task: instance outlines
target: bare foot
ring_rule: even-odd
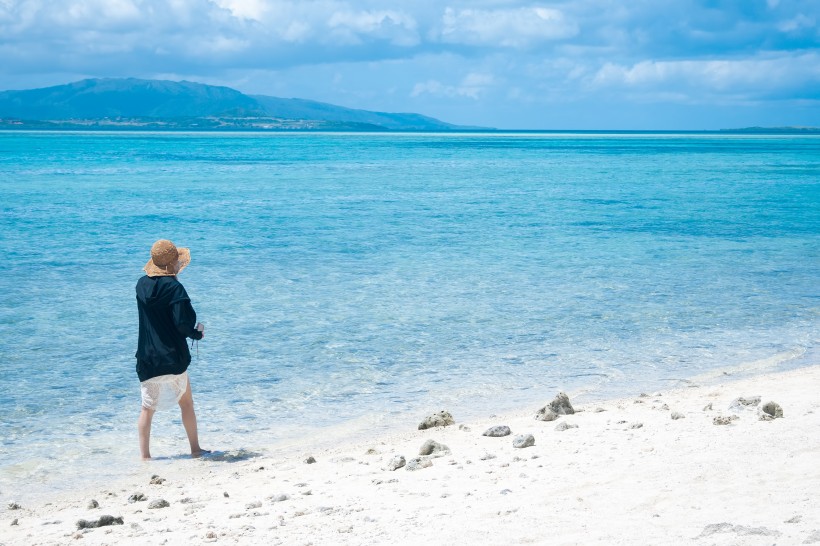
[[[191,455],[193,459],[194,458],[198,458],[206,454],[210,454],[212,451],[210,450],[200,449],[196,451],[192,451]]]

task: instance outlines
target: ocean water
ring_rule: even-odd
[[[192,265],[180,276],[207,331],[189,368],[204,447],[257,450],[298,439],[414,426],[427,413],[446,407],[461,420],[545,403],[562,389],[583,400],[669,388],[717,377],[787,369],[817,362],[820,279],[820,137],[659,134],[329,134],[70,133],[0,132],[0,499],[61,490],[84,480],[115,477],[139,465],[135,425],[141,399],[134,364],[138,320],[133,290],[154,239],[167,238],[192,249]],[[173,459],[187,447],[177,410],[155,415],[152,454]]]

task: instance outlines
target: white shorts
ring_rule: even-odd
[[[171,408],[178,402],[185,393],[188,387],[189,380],[187,371],[177,375],[166,375],[155,377],[140,383],[141,387],[142,407],[153,410],[159,410]]]

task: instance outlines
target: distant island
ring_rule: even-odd
[[[244,94],[232,88],[184,81],[178,82],[156,80],[104,78],[83,80],[69,84],[37,89],[0,92],[0,129],[98,129],[121,130],[234,130],[347,131],[446,131],[479,130],[483,128],[459,126],[415,113],[388,113],[353,109],[309,100]]]

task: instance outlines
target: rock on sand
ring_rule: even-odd
[[[520,435],[515,437],[513,441],[513,448],[524,448],[529,447],[535,445],[535,440],[533,434],[527,434],[525,435]]]
[[[446,411],[441,411],[427,417],[418,425],[418,429],[421,430],[442,426],[446,426],[455,424],[455,421],[452,415]]]

